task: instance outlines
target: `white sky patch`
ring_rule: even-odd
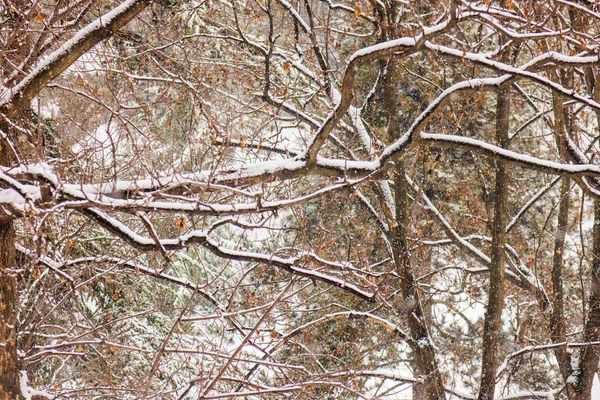
[[[105,47],[107,46],[102,46],[102,44],[98,44],[95,48],[81,55],[66,71],[77,73],[86,73],[91,72],[104,73],[105,69],[102,64],[104,60],[102,54],[110,49]]]

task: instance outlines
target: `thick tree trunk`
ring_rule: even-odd
[[[15,273],[14,231],[12,222],[2,221],[0,225],[0,400],[13,400],[22,398],[19,385],[19,362],[17,352],[17,322],[15,306],[18,298],[17,287],[17,280]]]
[[[482,370],[479,396],[480,400],[494,400],[496,377],[496,372],[498,365],[498,356],[502,326],[501,316],[504,303],[505,270],[506,254],[505,250],[506,240],[506,231],[508,200],[508,188],[509,176],[507,163],[498,159],[496,163],[496,172],[494,213],[492,231],[492,243],[487,310],[485,316],[483,339]],[[510,104],[509,87],[502,87],[498,93],[496,134],[498,145],[505,148],[508,144],[508,135]]]

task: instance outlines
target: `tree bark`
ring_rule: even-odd
[[[13,400],[22,398],[19,385],[19,373],[20,367],[17,352],[17,327],[16,306],[18,298],[17,285],[17,279],[15,275],[15,256],[14,243],[15,235],[12,221],[1,221],[0,226],[0,400]]]
[[[10,89],[9,94],[0,99],[0,111],[6,119],[15,122],[21,118],[22,111],[28,107],[31,100],[51,81],[58,76],[76,60],[101,41],[111,36],[135,17],[150,4],[151,0],[128,0],[86,26],[54,52],[38,62],[38,66],[16,85]],[[24,398],[20,393],[19,376],[20,365],[17,349],[17,310],[18,292],[15,257],[15,238],[13,218],[0,211],[0,271],[0,400],[12,400]],[[16,155],[12,153],[14,147],[7,142],[12,137],[8,122],[4,121],[0,124],[0,130],[3,134],[0,149],[0,166],[12,166]]]
[[[600,340],[600,200],[594,200],[594,209],[593,243],[592,256],[592,267],[588,314],[584,331],[584,338],[585,342],[596,342]],[[580,353],[579,362],[572,374],[575,379],[568,383],[568,388],[574,393],[573,400],[589,400],[590,398],[594,375],[598,370],[598,364],[600,360],[600,350],[597,345],[590,345],[584,347]]]
[[[507,162],[500,160],[496,160],[496,179],[494,193],[495,203],[492,230],[492,242],[487,311],[485,315],[483,338],[482,368],[480,388],[478,398],[482,400],[490,400],[494,399],[496,379],[496,372],[498,365],[498,357],[502,324],[501,316],[504,303],[505,269],[506,255],[505,251],[508,198],[508,188],[509,176]],[[501,87],[498,92],[496,130],[497,143],[501,147],[507,147],[509,138],[508,132],[509,122],[510,102],[509,87]]]
[[[566,328],[564,312],[564,279],[563,275],[565,238],[568,223],[570,178],[562,177],[557,226],[555,236],[552,269],[552,314],[550,318],[550,331],[552,343],[565,343],[557,347],[554,351],[562,377],[565,382],[572,372],[570,364],[571,357],[567,350],[566,341]],[[562,162],[568,162],[567,145],[567,125],[571,126],[571,120],[567,121],[566,112],[562,97],[559,93],[553,92],[554,134]],[[572,87],[572,80],[562,83]],[[572,393],[567,393],[568,398],[572,398]],[[558,74],[554,74],[555,79],[559,79]]]
[[[432,400],[445,399],[445,393],[442,379],[435,358],[435,351],[429,337],[419,293],[419,289],[414,277],[410,262],[407,243],[408,211],[408,186],[405,176],[405,168],[403,160],[399,160],[395,169],[395,196],[397,225],[391,230],[391,239],[396,271],[401,280],[401,292],[403,299],[400,312],[407,318],[411,339],[408,344],[411,348],[413,356],[413,374],[417,380],[413,385],[413,399],[418,400],[423,399]]]
[[[552,300],[553,307],[550,324],[551,332],[551,338],[554,343],[563,343],[565,344],[555,348],[554,352],[557,359],[562,377],[566,381],[571,372],[570,365],[570,356],[567,351],[566,342],[566,329],[564,312],[563,261],[563,256],[565,244],[565,238],[568,221],[569,202],[570,180],[567,178],[563,178],[562,182],[557,225],[555,236],[554,251],[552,269],[552,285],[553,289]]]
[[[409,200],[408,193],[408,185],[404,160],[400,158],[396,162],[394,174],[395,222],[391,228],[389,236],[391,243],[396,272],[400,278],[401,292],[403,299],[400,303],[399,312],[406,318],[411,339],[407,342],[412,351],[413,358],[412,367],[416,381],[413,385],[413,399],[418,400],[438,400],[446,398],[442,378],[435,357],[435,351],[429,337],[428,331],[424,318],[424,313],[420,298],[418,285],[415,279],[410,261],[408,246],[407,231],[410,223],[408,209]],[[388,64],[384,92],[385,104],[389,120],[388,133],[389,139],[394,140],[400,137],[401,133],[400,129],[401,124],[397,102],[402,94],[397,89],[398,72],[402,65],[397,59],[391,59]]]

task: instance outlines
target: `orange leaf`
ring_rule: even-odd
[[[354,8],[354,14],[356,18],[360,17],[360,16],[362,12],[362,8],[360,3],[358,2],[356,2]]]

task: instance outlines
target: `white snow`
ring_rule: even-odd
[[[26,371],[20,371],[19,375],[20,377],[20,389],[21,393],[26,400],[31,400],[33,396],[39,396],[44,397],[48,399],[53,399],[56,397],[44,391],[37,390],[33,388],[28,385],[28,377]]]
[[[70,39],[66,41],[63,45],[41,61],[38,64],[21,82],[10,89],[8,94],[3,93],[0,99],[0,107],[5,105],[12,101],[14,95],[21,91],[45,69],[62,57],[70,52],[74,47],[88,36],[99,29],[108,25],[118,16],[126,12],[136,4],[140,0],[126,0],[121,4],[92,22],[79,31]]]
[[[540,168],[558,173],[565,173],[577,175],[600,175],[600,166],[591,164],[565,164],[547,160],[541,159],[531,156],[511,151],[479,140],[461,136],[453,135],[438,134],[422,132],[420,135],[421,139],[450,143],[458,145],[465,145],[474,148],[479,148],[488,152],[501,156],[505,159],[527,166]]]
[[[15,190],[11,189],[2,189],[4,190],[0,190],[0,203],[20,204],[24,204],[25,203],[25,199],[18,193]]]
[[[600,399],[600,380],[598,374],[594,374],[594,375],[591,393],[591,398],[592,400],[596,400]]]
[[[450,55],[457,58],[471,61],[477,64],[481,64],[502,72],[529,78],[530,79],[555,90],[567,96],[585,104],[595,109],[600,109],[600,104],[592,99],[580,95],[573,90],[566,88],[562,85],[533,72],[526,70],[530,65],[530,62],[518,68],[498,61],[492,60],[482,54],[467,52],[441,45],[434,44],[426,41],[425,46],[431,50],[444,54]],[[543,60],[552,59],[564,63],[570,63],[576,65],[583,65],[597,63],[598,57],[584,57],[560,55],[551,52],[545,54]]]
[[[414,37],[404,37],[380,43],[366,47],[357,51],[349,58],[348,63],[352,63],[353,61],[366,56],[387,51],[394,51],[401,47],[411,47],[416,45],[424,36],[428,36],[438,32],[446,28],[450,22],[450,18],[432,27],[423,27],[423,33]]]
[[[364,57],[371,54],[386,51],[390,51],[400,47],[410,47],[416,45],[417,39],[410,37],[403,37],[397,39],[384,42],[374,45],[366,47],[357,51],[350,57],[349,62],[350,63],[359,58]]]

